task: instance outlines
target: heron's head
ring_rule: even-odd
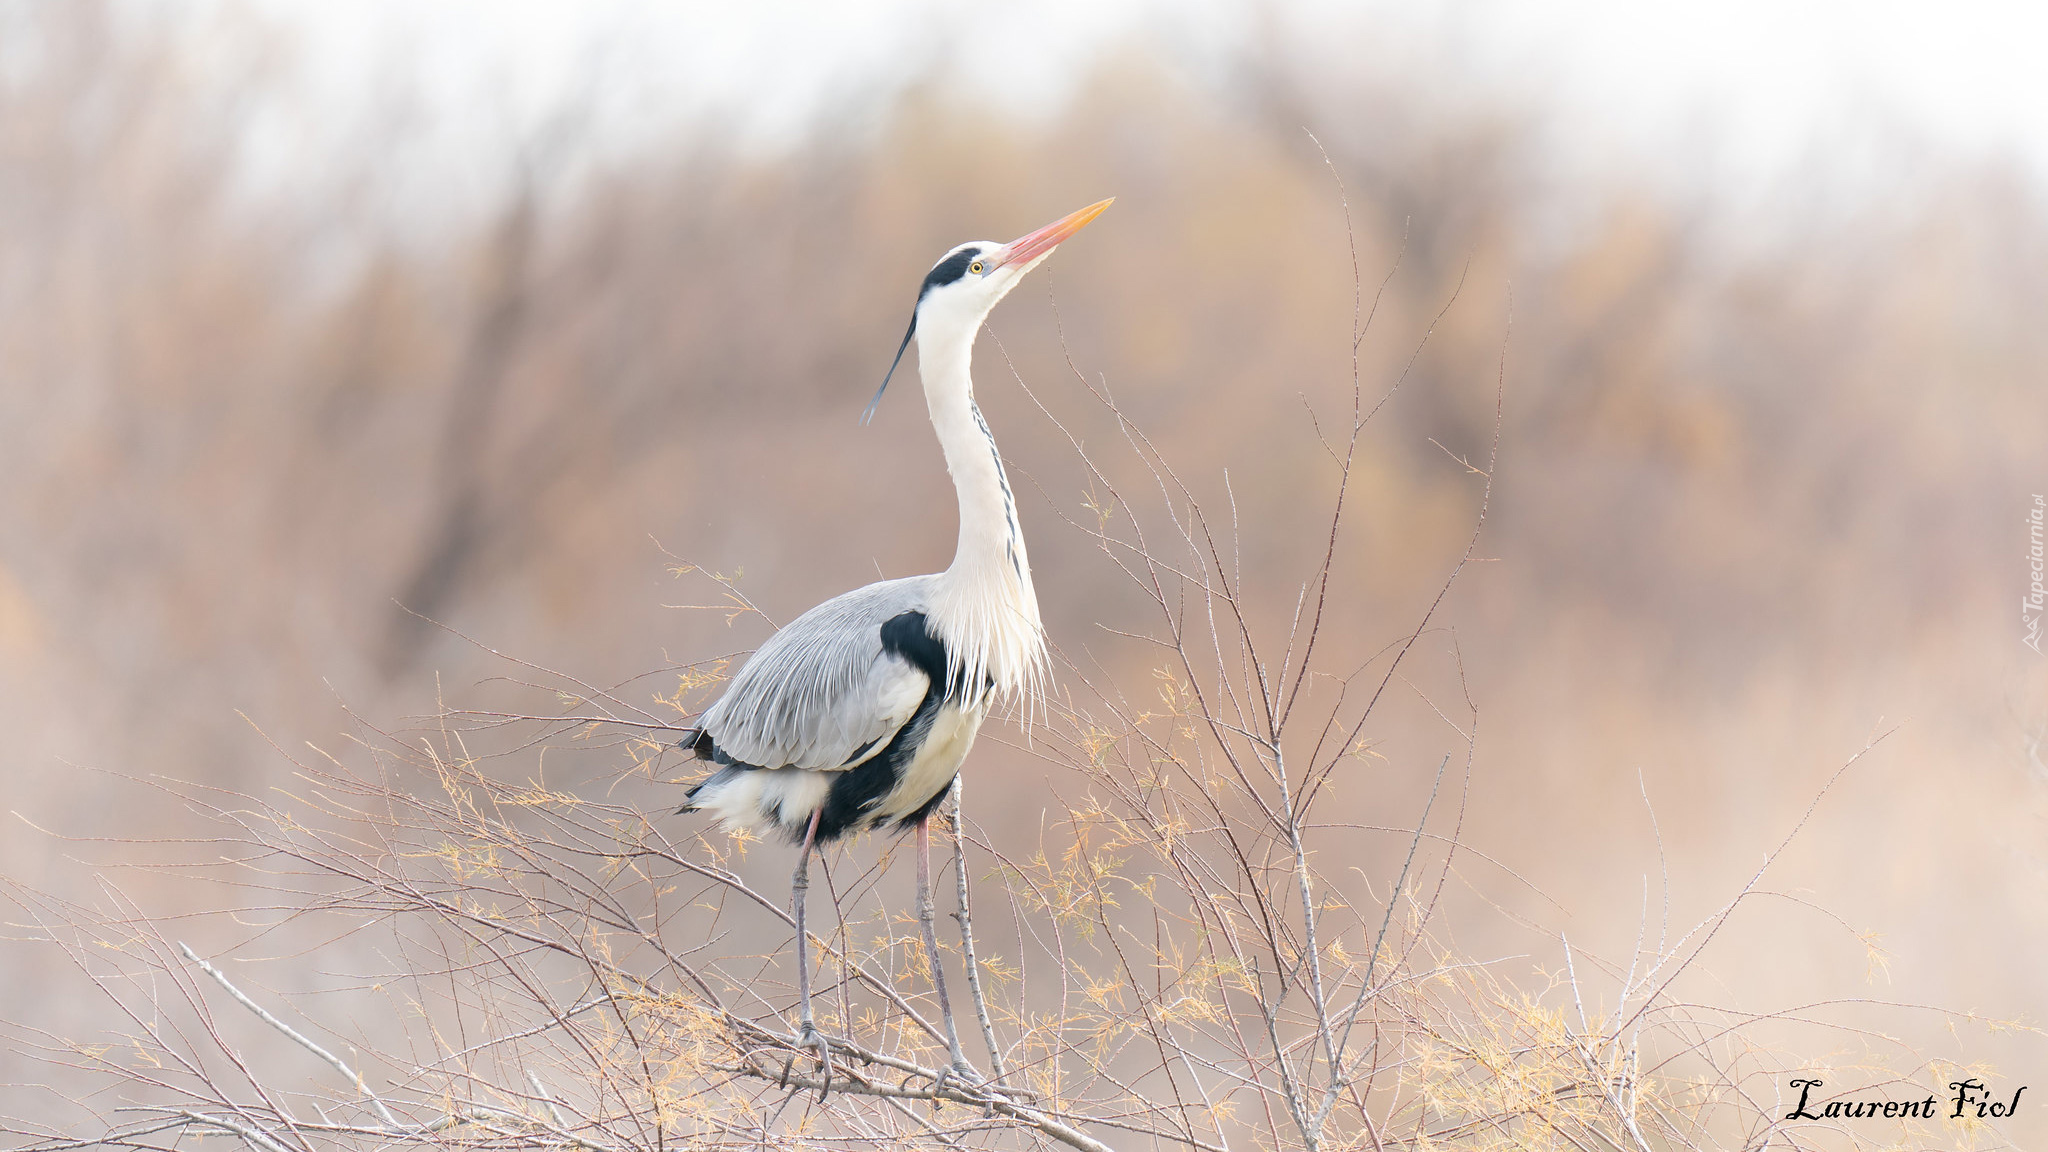
[[[995,305],[1033,268],[1051,254],[1052,250],[1107,209],[1114,197],[1090,205],[1008,243],[974,240],[952,248],[931,268],[920,287],[911,322],[887,375],[863,416],[863,422],[870,418],[911,340],[923,332],[974,333]]]

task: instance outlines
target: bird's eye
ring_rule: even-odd
[[[985,267],[983,261],[976,260],[969,265],[969,272],[975,274],[983,274]]]

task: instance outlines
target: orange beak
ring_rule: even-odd
[[[1027,263],[1048,252],[1092,221],[1114,202],[1113,196],[1088,206],[1023,236],[1000,249],[988,262],[988,272],[1012,263]]]

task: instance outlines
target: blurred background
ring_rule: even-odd
[[[1445,611],[1482,720],[1466,839],[1504,867],[1468,863],[1461,945],[1504,956],[1529,943],[1523,920],[1625,956],[1666,855],[1674,923],[1689,925],[1732,896],[1844,760],[1896,727],[1825,799],[1766,885],[1787,895],[1731,928],[1711,967],[1728,1000],[1763,1013],[1827,998],[1893,1000],[2038,1023],[2048,1011],[2048,660],[2024,646],[2029,507],[2048,486],[2048,85],[2032,54],[2048,27],[2022,6],[1463,4],[664,5],[7,3],[0,3],[0,727],[0,874],[48,890],[88,895],[122,851],[60,836],[177,838],[197,822],[121,774],[259,790],[289,786],[288,750],[488,696],[508,653],[604,685],[759,642],[760,624],[687,611],[676,556],[729,574],[777,620],[863,581],[942,568],[952,548],[951,492],[914,388],[893,388],[872,428],[856,426],[931,260],[961,239],[1008,239],[1104,195],[1118,204],[997,312],[979,352],[981,402],[1015,470],[1051,637],[1142,682],[1146,658],[1103,642],[1136,605],[1076,529],[1086,473],[1019,383],[1109,444],[1066,360],[1107,385],[1200,492],[1230,476],[1248,536],[1247,580],[1280,625],[1320,551],[1331,471],[1310,425],[1349,406],[1354,237],[1367,298],[1387,280],[1361,359],[1369,396],[1393,381],[1440,311],[1430,343],[1365,440],[1339,627],[1366,654],[1407,633],[1465,544],[1478,493],[1457,456],[1484,461],[1504,351],[1505,408],[1492,518]],[[2048,1086],[2048,1044],[2035,1032],[1957,1032],[1931,1013],[1882,1020],[1926,1054]],[[1420,718],[1341,802],[1372,822],[1413,823],[1441,749]],[[4,944],[0,1015],[62,1023],[61,969]],[[1027,837],[1042,807],[1042,773],[997,747],[976,797]],[[197,897],[148,876],[118,881],[158,915]],[[2048,1107],[2010,1130],[2048,1136]]]

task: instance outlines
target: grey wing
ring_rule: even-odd
[[[710,738],[719,761],[766,768],[791,767],[836,771],[853,767],[878,752],[913,715],[931,684],[925,673],[882,646],[881,625],[902,613],[925,610],[929,577],[913,577],[870,585],[821,603],[786,626],[763,644],[735,677],[723,697],[702,715],[699,733]]]

